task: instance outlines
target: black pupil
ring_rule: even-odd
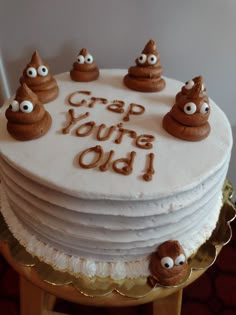
[[[34,73],[30,70],[29,73],[31,75]]]
[[[184,265],[182,264],[185,262],[181,261],[179,263],[180,265]]]
[[[165,263],[165,267],[168,268],[169,268],[169,264],[167,263]]]
[[[45,72],[46,72],[46,68],[42,68],[42,71]]]
[[[187,106],[187,111],[190,111],[191,110],[191,106]]]
[[[28,109],[28,105],[24,105],[23,107],[25,111],[26,110]]]

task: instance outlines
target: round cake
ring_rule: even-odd
[[[87,276],[110,277],[114,279],[145,277],[150,274],[149,267],[150,256],[161,243],[170,240],[177,240],[182,246],[187,257],[196,252],[200,245],[209,238],[216,225],[222,204],[222,188],[227,173],[232,144],[232,138],[230,124],[221,109],[209,98],[209,103],[211,110],[208,121],[211,128],[208,136],[200,141],[184,141],[170,134],[162,127],[163,117],[170,111],[175,102],[175,96],[181,89],[184,83],[164,77],[166,85],[163,90],[155,93],[132,91],[124,85],[125,69],[100,70],[98,80],[87,82],[76,82],[71,80],[70,73],[63,73],[55,76],[59,91],[58,97],[44,106],[52,120],[52,125],[46,134],[34,140],[26,141],[18,141],[7,131],[7,120],[5,113],[13,99],[7,101],[1,109],[0,122],[0,158],[2,213],[13,234],[28,251],[56,269]]]

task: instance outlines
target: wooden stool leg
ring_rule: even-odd
[[[44,292],[39,288],[30,283],[29,281],[22,277],[20,277],[20,314],[23,315],[33,315],[31,314],[38,315],[42,315],[43,313],[43,304]]]
[[[44,313],[41,315],[54,314],[56,315],[58,313],[53,312],[49,312],[52,311],[55,305],[56,301],[56,297],[53,295],[46,293],[44,294],[43,303],[43,309],[45,313]]]
[[[182,299],[182,295],[183,291],[182,289],[165,298],[153,301],[152,306],[152,314],[155,315],[180,315],[181,313]]]
[[[29,282],[29,281],[22,277],[20,277],[20,314],[23,315],[41,315],[58,314],[60,313],[50,312],[52,311],[56,301],[56,297],[43,291],[43,290],[35,286]]]

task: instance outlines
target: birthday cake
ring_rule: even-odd
[[[231,128],[222,110],[208,97],[201,79],[201,86],[193,80],[184,84],[171,78],[161,77],[160,65],[158,65],[158,78],[151,84],[159,91],[131,89],[138,79],[138,88],[142,79],[130,77],[130,71],[117,69],[105,70],[95,68],[96,74],[85,80],[75,74],[76,66],[69,72],[56,75],[53,79],[54,92],[59,90],[51,101],[44,103],[24,80],[14,96],[5,102],[0,115],[0,158],[2,213],[12,232],[27,251],[55,268],[72,274],[120,279],[150,276],[150,258],[158,246],[170,240],[177,240],[181,245],[188,259],[210,236],[216,225],[222,204],[222,187],[227,173],[232,144]],[[146,71],[145,87],[148,79],[154,80]],[[91,58],[87,61],[90,67],[94,62]],[[153,61],[150,57],[151,63],[146,67],[152,69]],[[141,67],[144,67],[143,57],[140,57]],[[41,126],[42,120],[47,120],[47,125]],[[85,62],[87,55],[77,61]],[[19,110],[28,118],[23,119]],[[141,55],[148,54],[147,49]],[[183,112],[188,117],[183,119]]]

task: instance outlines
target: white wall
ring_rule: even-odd
[[[0,97],[5,97],[14,92],[18,84],[18,78],[36,48],[44,59],[48,61],[54,73],[69,70],[78,51],[83,47],[87,47],[95,57],[98,64],[101,68],[126,68],[132,64],[146,42],[151,38],[156,40],[161,57],[161,61],[165,75],[185,81],[199,74],[203,75],[206,83],[208,93],[226,113],[231,123],[234,136],[236,139],[236,104],[235,100],[236,68],[236,0],[230,0],[143,0],[39,0],[0,0],[0,77],[1,81]],[[228,177],[236,184],[236,149],[234,148]]]

